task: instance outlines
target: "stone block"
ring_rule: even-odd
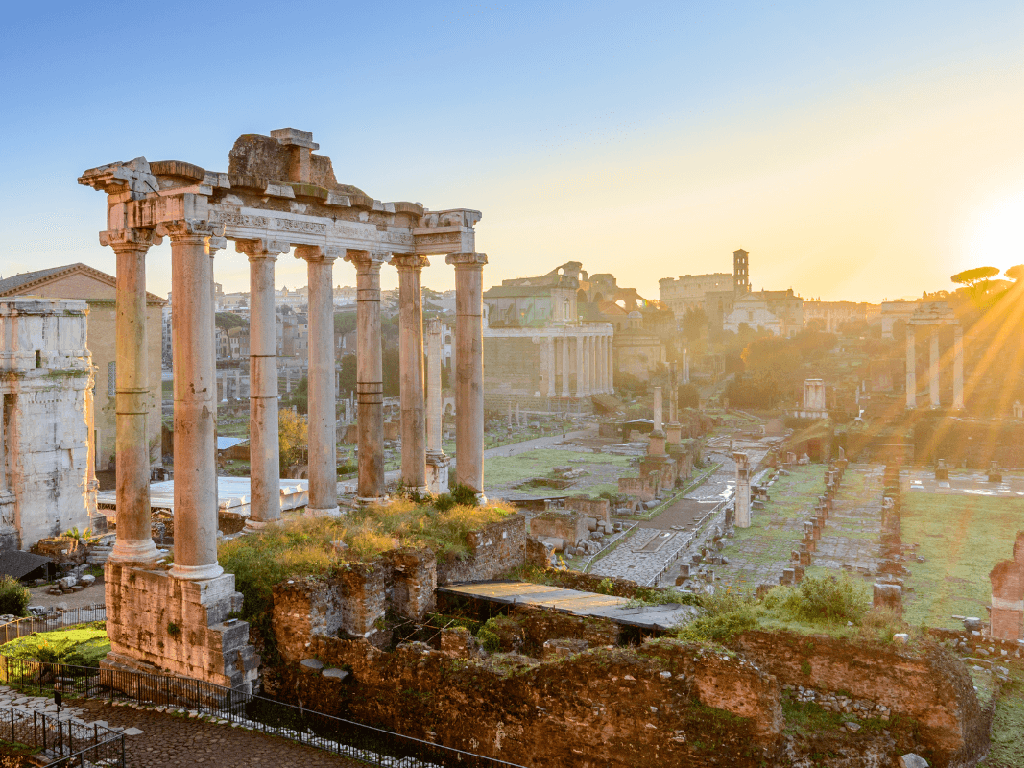
[[[929,768],[928,762],[922,757],[914,753],[909,753],[899,758],[899,768]]]
[[[888,609],[896,612],[898,615],[902,615],[902,589],[898,584],[879,583],[874,584],[873,599],[873,607],[876,609]]]

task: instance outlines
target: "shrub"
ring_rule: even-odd
[[[440,512],[446,512],[454,507],[457,503],[450,493],[441,493],[434,499],[433,504],[434,508]]]
[[[870,606],[866,587],[845,575],[839,578],[828,576],[807,576],[797,588],[789,590],[773,590],[766,599],[766,606],[779,608],[796,620],[814,623],[835,623],[851,621],[858,625]]]
[[[19,638],[0,646],[0,654],[10,659],[33,659],[48,663],[59,663],[96,668],[110,650],[110,644],[106,634],[105,622],[95,622],[88,624],[52,632],[40,633]]]
[[[0,614],[12,614],[16,616],[27,616],[26,608],[31,600],[31,594],[27,588],[21,585],[18,580],[6,574],[0,581]]]
[[[469,487],[460,483],[456,483],[450,490],[451,495],[456,504],[464,506],[477,506],[479,503],[475,492]]]
[[[675,632],[678,638],[690,642],[725,642],[734,636],[755,628],[758,624],[757,614],[753,605],[745,597],[729,593],[716,593],[702,597],[701,602],[704,610],[704,614]]]

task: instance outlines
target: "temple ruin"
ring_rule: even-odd
[[[290,251],[307,262],[309,293],[308,393],[309,515],[338,515],[333,348],[332,269],[339,258],[355,266],[357,281],[358,500],[367,503],[384,499],[380,270],[386,262],[399,270],[401,317],[402,484],[422,491],[428,487],[423,392],[423,360],[420,273],[431,255],[444,255],[456,276],[456,479],[483,497],[483,429],[482,270],[488,257],[475,251],[474,227],[482,214],[470,209],[430,211],[418,203],[376,201],[355,187],[337,182],[330,157],[316,155],[311,133],[290,129],[240,136],[229,153],[227,172],[214,172],[181,160],[153,161],[140,157],[87,170],[78,182],[108,194],[108,219],[99,241],[117,253],[117,539],[107,570],[108,625],[115,662],[130,666],[142,662],[232,686],[246,685],[257,673],[244,623],[227,619],[241,598],[217,561],[217,511],[215,441],[216,376],[214,348],[213,257],[233,239],[235,251],[249,256],[251,281],[251,356],[252,526],[259,527],[279,518],[274,270],[277,257]],[[145,256],[165,235],[171,242],[173,317],[176,557],[169,568],[160,567],[151,533],[148,466]]]

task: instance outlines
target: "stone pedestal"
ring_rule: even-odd
[[[129,229],[101,233],[101,243],[112,247],[117,256],[116,295],[116,464],[117,538],[109,559],[118,562],[153,562],[158,555],[152,536],[149,486],[150,467],[147,426],[150,397],[147,358],[145,256],[154,239],[152,231]]]
[[[484,464],[483,457],[484,435],[484,386],[482,327],[482,270],[487,261],[486,255],[481,253],[457,253],[446,256],[446,263],[454,265],[456,273],[456,340],[458,365],[455,371],[456,421],[456,468],[458,482],[469,487],[482,501],[484,497]]]
[[[200,581],[174,578],[167,570],[108,562],[105,570],[107,617],[107,631],[112,649],[100,668],[111,672],[123,670],[180,675],[233,688],[249,689],[256,678],[259,659],[249,642],[249,623],[235,620],[228,624],[228,614],[242,609],[242,594],[234,590],[234,575],[226,574]],[[117,681],[114,673],[109,679]]]
[[[388,254],[349,250],[345,258],[357,268],[357,401],[358,470],[357,497],[365,503],[381,502],[384,496],[383,443],[384,431],[380,307],[380,269]]]
[[[337,499],[336,418],[333,380],[334,362],[334,335],[332,269],[339,252],[335,249],[316,246],[297,246],[294,254],[307,262],[309,298],[308,313],[309,338],[308,351],[308,432],[309,454],[309,502],[305,514],[316,516],[335,516],[339,514]]]

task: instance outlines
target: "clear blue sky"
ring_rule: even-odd
[[[733,249],[748,249],[755,288],[794,288],[807,296],[877,300],[946,287],[949,273],[984,263],[1003,268],[1024,261],[1018,222],[1024,220],[1024,2],[636,3],[19,3],[6,10],[0,55],[4,170],[0,184],[1,275],[81,260],[113,274],[113,253],[99,246],[96,232],[104,227],[105,197],[75,183],[85,168],[138,156],[183,160],[226,171],[228,150],[238,134],[290,127],[312,131],[342,182],[356,184],[378,200],[414,200],[432,208],[464,206],[483,210],[476,244],[491,256],[486,281],[545,271],[572,259],[656,298],[658,277],[730,270]],[[218,261],[217,276],[229,291],[248,287],[244,258],[233,254]],[[163,295],[171,285],[167,245],[150,254],[149,288]],[[286,256],[279,261],[279,283],[304,284],[301,264]],[[439,259],[424,277],[431,287],[450,287],[453,277]],[[337,265],[335,283],[354,283],[349,265]]]

